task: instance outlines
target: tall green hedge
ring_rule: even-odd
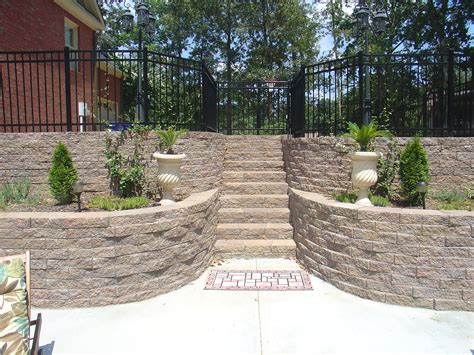
[[[67,204],[72,202],[73,195],[72,190],[73,184],[77,181],[78,177],[77,172],[73,165],[68,149],[62,142],[57,144],[52,157],[52,166],[49,172],[48,179],[50,190],[55,199],[57,199],[60,204]]]
[[[419,194],[416,190],[416,184],[419,182],[429,182],[429,164],[426,151],[423,146],[419,137],[415,137],[412,141],[409,142],[403,150],[400,157],[399,173],[401,182],[401,194],[409,203],[414,205],[421,203],[421,198]]]

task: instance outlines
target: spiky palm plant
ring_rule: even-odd
[[[372,140],[378,137],[390,137],[393,135],[388,131],[382,130],[378,130],[378,125],[373,121],[369,123],[360,127],[356,123],[348,122],[348,128],[349,132],[341,135],[341,137],[346,138],[351,138],[355,140],[359,144],[361,151],[367,151],[368,148]]]
[[[186,129],[181,129],[178,131],[176,131],[175,127],[170,127],[166,130],[156,130],[156,134],[158,135],[161,140],[161,144],[165,149],[168,155],[169,154],[174,154],[173,147],[179,137],[180,136],[189,131]]]

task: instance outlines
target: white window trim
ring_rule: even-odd
[[[70,47],[70,49],[77,50],[79,49],[79,38],[78,31],[79,33],[79,28],[78,24],[77,24],[69,19],[70,18],[65,17],[64,22],[65,26],[64,27],[66,31],[66,26],[73,30],[74,35],[74,39],[75,47]],[[66,45],[66,32],[65,30],[64,37],[65,35],[64,41],[65,47]]]

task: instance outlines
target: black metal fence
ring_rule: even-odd
[[[121,50],[111,51],[82,50],[77,51],[66,48],[62,51],[0,52],[0,132],[38,132],[102,130],[106,128],[121,129],[138,119],[148,125],[166,127],[172,125],[197,130],[216,130],[216,112],[209,108],[209,100],[216,100],[217,87],[207,69],[201,62],[148,51]]]
[[[146,124],[164,127],[172,125],[202,131],[217,131],[229,134],[292,134],[296,136],[337,134],[346,130],[348,121],[361,123],[364,110],[370,109],[371,119],[398,135],[451,136],[474,136],[474,60],[472,56],[452,53],[439,54],[358,55],[319,63],[302,68],[291,82],[282,81],[217,83],[203,62],[147,51],[125,50],[107,51],[85,50],[78,51],[66,49],[58,51],[0,52],[0,132],[38,132],[102,130],[108,128],[115,130],[123,129],[137,119]],[[365,91],[368,82],[370,95]]]
[[[418,134],[425,136],[472,136],[474,132],[474,111],[473,107],[474,91],[473,71],[474,67],[473,57],[450,52],[446,54],[359,55],[320,63],[303,68],[305,84],[304,117],[300,115],[291,118],[296,121],[304,119],[305,133],[322,135],[337,134],[347,129],[347,121],[362,122],[364,104],[370,103],[371,119],[376,121],[383,127],[401,136],[407,136]],[[365,86],[367,73],[370,81],[370,100],[366,101]]]
[[[229,134],[255,134],[259,135],[278,134],[286,134],[289,130],[290,115],[289,108],[290,95],[289,88],[289,82],[285,81],[270,81],[262,82],[220,82],[218,93],[218,113],[219,131]]]

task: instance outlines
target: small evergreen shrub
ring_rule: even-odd
[[[48,180],[51,193],[60,204],[66,204],[71,203],[73,197],[72,188],[73,184],[77,181],[78,177],[77,172],[73,165],[68,149],[64,144],[60,142],[57,145],[54,151],[52,159],[52,166],[49,172]]]
[[[412,141],[409,142],[402,152],[400,159],[399,172],[401,184],[401,195],[411,204],[416,205],[421,203],[421,196],[416,190],[416,184],[419,182],[425,182],[429,181],[429,164],[427,154],[423,146],[419,137],[415,137]]]
[[[134,209],[138,208],[147,207],[149,203],[148,199],[144,197],[137,197],[121,198],[113,197],[95,196],[91,198],[89,203],[90,207],[103,209],[111,211],[114,210],[123,210]]]

